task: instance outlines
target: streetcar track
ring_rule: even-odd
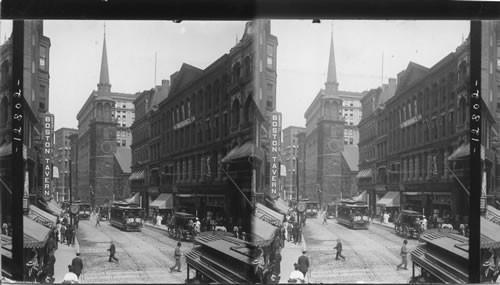
[[[131,275],[132,279],[140,279],[141,283],[164,282],[167,273],[169,272],[168,263],[173,263],[172,251],[174,247],[172,243],[177,242],[167,236],[152,230],[147,230],[144,232],[133,232],[128,235],[117,234],[118,229],[110,225],[107,225],[98,232],[102,235],[101,239],[115,240],[121,250],[117,251],[124,255],[121,259],[128,261],[132,270],[122,271],[116,270],[116,277],[121,279],[129,276],[131,271],[136,273]],[[82,248],[82,252],[93,253],[104,252],[104,247],[99,246],[97,249]],[[96,242],[89,239],[90,235],[86,232],[85,238],[81,240],[96,244],[104,244],[104,242]],[[100,276],[101,272],[94,274],[89,274],[87,281],[96,280],[95,275]],[[183,276],[172,275],[176,283],[184,280]],[[151,255],[146,253],[149,247],[153,250]],[[92,260],[101,256],[100,254],[96,255],[92,254]],[[115,270],[111,269],[106,272],[115,272]],[[132,247],[132,251],[127,249]],[[159,275],[162,271],[163,275]],[[139,244],[143,246],[136,246]]]
[[[371,282],[374,280],[385,280],[386,276],[382,272],[387,272],[387,268],[395,268],[394,260],[398,260],[395,251],[395,246],[390,246],[390,244],[396,244],[400,242],[399,237],[390,232],[390,229],[377,228],[375,227],[366,231],[359,232],[337,224],[339,226],[329,227],[323,227],[324,232],[321,236],[333,235],[335,237],[341,238],[349,254],[348,258],[360,263],[355,270],[341,265],[328,275],[322,266],[328,264],[329,256],[335,257],[335,253],[331,254],[327,253],[326,249],[331,249],[334,253],[333,245],[328,244],[335,239],[321,239],[321,237],[315,238],[315,234],[310,232],[309,239],[314,240],[308,243],[308,251],[316,252],[319,258],[319,264],[320,268],[315,269],[316,275],[311,271],[311,280],[314,282],[324,282],[332,279],[330,277],[341,278],[346,278],[349,282],[361,280],[364,282]],[[380,249],[380,252],[375,252],[366,241],[374,241]],[[391,278],[401,279],[404,274],[396,271],[390,274]],[[342,238],[350,236],[352,241],[365,241],[354,245],[348,238]],[[321,227],[318,221],[314,222],[315,226]],[[318,242],[318,246],[310,246],[310,244]],[[312,227],[307,230],[311,231]],[[329,276],[330,279],[324,278]],[[350,258],[351,252],[353,253]]]

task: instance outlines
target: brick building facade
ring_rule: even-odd
[[[154,90],[141,93],[135,102],[137,119],[132,128],[133,135],[132,154],[132,191],[141,193],[144,209],[151,214],[147,204],[156,199],[173,199],[172,209],[163,209],[169,211],[185,211],[203,218],[211,214],[213,218],[225,218],[226,222],[242,224],[248,231],[248,218],[252,203],[263,198],[266,187],[266,157],[263,149],[266,140],[263,134],[267,130],[265,118],[268,113],[274,110],[275,98],[276,38],[270,34],[270,21],[247,22],[243,37],[233,48],[203,70],[185,63],[171,76],[168,95],[152,105],[148,101],[157,97]],[[138,112],[144,108],[144,114]]]

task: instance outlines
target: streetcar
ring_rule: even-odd
[[[125,202],[114,202],[111,208],[110,213],[110,224],[125,231],[141,231],[143,226],[141,215],[142,210],[138,204],[133,204]]]
[[[90,219],[91,207],[90,203],[80,201],[76,201],[71,204],[76,205],[80,206],[79,207],[79,209],[78,216],[79,220],[88,220]]]
[[[317,218],[319,210],[319,204],[317,201],[307,200],[302,201],[306,204],[306,210],[305,214],[306,218]]]
[[[338,214],[337,218],[337,222],[353,229],[368,229],[369,225],[368,210],[368,205],[363,202],[359,202],[351,200],[342,200],[340,204],[338,205],[337,210]]]

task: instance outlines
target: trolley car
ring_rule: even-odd
[[[88,220],[90,219],[91,207],[90,203],[80,201],[76,201],[71,204],[76,205],[80,206],[79,207],[79,209],[78,216],[79,220]]]
[[[141,215],[141,209],[138,204],[132,204],[124,202],[114,202],[111,208],[110,219],[110,224],[125,231],[141,231],[143,226]]]
[[[358,202],[351,200],[342,200],[338,207],[338,211],[337,222],[353,229],[368,229],[369,225],[368,212],[368,205],[363,202]]]

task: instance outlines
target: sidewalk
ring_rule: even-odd
[[[60,283],[64,280],[64,276],[68,271],[68,265],[70,265],[73,259],[76,255],[76,253],[80,252],[78,239],[75,236],[75,244],[72,246],[68,246],[67,244],[63,244],[59,243],[58,248],[55,252],[54,257],[55,255],[56,261],[54,267],[54,276],[55,280],[54,283]]]
[[[168,229],[166,225],[161,225],[159,226],[154,224],[150,221],[145,221],[144,223],[143,221],[143,226],[146,227],[153,229],[157,229],[162,231],[166,233],[168,233]]]
[[[386,227],[389,228],[394,229],[394,223],[391,222],[387,223],[381,223],[380,219],[375,219],[371,222],[372,226],[374,224],[380,226]]]
[[[298,258],[302,255],[302,251],[307,249],[306,244],[303,234],[302,237],[302,243],[295,244],[292,242],[285,241],[285,246],[282,248],[281,253],[282,259],[280,269],[281,269],[280,278],[280,283],[288,283],[288,279],[292,271],[294,271],[294,263],[297,263]],[[307,281],[309,280],[308,275],[305,280]]]

